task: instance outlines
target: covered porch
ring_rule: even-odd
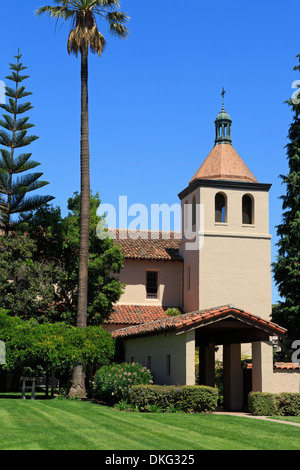
[[[273,392],[273,350],[272,337],[282,337],[286,331],[281,327],[248,312],[230,305],[204,311],[194,312],[174,317],[166,318],[114,331],[113,336],[121,342],[124,355],[123,359],[127,362],[139,362],[153,371],[156,383],[160,384],[189,385],[195,385],[195,350],[199,347],[199,384],[215,387],[215,352],[217,347],[222,346],[223,352],[223,403],[224,409],[234,411],[243,409],[245,402],[245,393],[252,391]],[[252,380],[245,383],[241,361],[241,346],[246,343],[252,346]]]

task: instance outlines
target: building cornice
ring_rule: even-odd
[[[179,199],[181,200],[186,197],[198,188],[201,187],[206,187],[224,189],[233,189],[249,191],[249,192],[256,191],[269,191],[272,185],[271,184],[261,183],[246,182],[240,181],[218,180],[202,179],[199,178],[194,180],[182,191],[178,194]]]

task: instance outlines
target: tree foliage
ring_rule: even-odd
[[[277,228],[277,233],[279,240],[277,244],[278,248],[278,254],[277,259],[273,266],[274,278],[280,295],[282,299],[273,314],[273,320],[288,329],[287,338],[287,343],[289,348],[293,340],[300,338],[300,104],[291,99],[287,102],[293,113],[293,120],[290,126],[288,134],[287,155],[289,173],[281,176],[282,183],[285,185],[286,191],[282,198],[282,206],[283,212],[281,224]],[[300,71],[300,65],[293,69]],[[298,57],[300,63],[300,54]]]
[[[65,283],[66,277],[66,272],[58,262],[52,258],[46,259],[40,256],[37,244],[30,236],[17,233],[0,237],[0,307],[10,310],[13,314],[25,319],[35,318],[41,321],[48,319],[56,318],[56,306],[59,299],[59,292],[55,286]]]
[[[100,366],[106,365],[113,356],[115,349],[115,344],[111,335],[100,327],[94,327],[90,326],[85,329],[78,328],[64,323],[47,323],[39,324],[33,319],[26,321],[15,316],[13,317],[3,310],[0,310],[0,340],[5,342],[6,350],[6,367],[8,368],[41,366],[46,370],[54,369],[62,371],[70,368],[80,360],[86,367],[95,365]]]
[[[29,117],[22,116],[32,108],[31,102],[19,102],[33,93],[25,92],[25,87],[21,83],[29,77],[21,72],[26,69],[20,61],[22,56],[19,52],[16,57],[16,64],[10,64],[11,75],[5,78],[15,83],[15,88],[5,87],[5,94],[8,98],[8,104],[0,104],[5,113],[0,121],[0,125],[3,129],[0,132],[0,145],[7,148],[1,149],[0,166],[0,226],[7,234],[11,231],[17,228],[24,228],[31,216],[32,211],[44,204],[52,200],[52,196],[30,195],[28,194],[48,184],[48,182],[39,179],[44,173],[37,172],[27,173],[41,164],[30,159],[32,153],[22,153],[16,156],[16,150],[28,146],[38,138],[36,135],[28,135],[28,130],[35,126],[28,122]],[[18,217],[14,218],[17,213]]]
[[[56,316],[53,320],[65,321],[75,325],[76,321],[76,310],[78,299],[78,282],[79,252],[80,196],[76,192],[68,201],[68,215],[63,218],[59,209],[48,205],[38,210],[35,215],[30,226],[30,236],[36,241],[39,254],[44,258],[45,262],[55,260],[60,261],[66,275],[56,287],[57,298]],[[96,213],[101,202],[98,193],[90,197],[89,262],[88,299],[87,324],[92,325],[99,325],[111,314],[114,305],[119,299],[123,291],[123,286],[119,280],[119,273],[123,267],[124,257],[119,246],[110,238],[100,239],[97,235],[97,227],[102,218]]]

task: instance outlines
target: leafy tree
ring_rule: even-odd
[[[36,11],[37,15],[47,14],[53,19],[66,21],[70,19],[72,23],[72,29],[69,35],[67,46],[69,54],[81,55],[81,149],[80,156],[81,164],[80,239],[79,264],[78,291],[77,316],[77,325],[84,328],[87,324],[88,282],[88,265],[89,255],[88,251],[89,241],[89,222],[90,190],[89,137],[88,90],[88,50],[101,56],[105,45],[105,40],[97,25],[96,16],[106,20],[109,26],[110,32],[121,38],[127,38],[128,30],[124,25],[129,17],[122,12],[118,11],[119,5],[119,0],[54,0],[55,6],[43,6]],[[74,393],[85,395],[82,366],[78,365],[77,369],[74,373]]]
[[[46,259],[41,257],[37,247],[37,243],[27,235],[19,233],[9,235],[0,237],[0,303],[1,307],[9,310],[12,315],[16,315],[24,319],[34,318],[40,322],[51,319],[53,321],[57,320],[57,310],[56,306],[59,299],[58,292],[56,286],[62,284],[66,278],[66,274],[61,264],[52,258]]]
[[[54,323],[46,323],[40,324],[33,319],[25,321],[17,317],[12,317],[4,310],[0,308],[0,340],[5,342],[6,350],[6,361],[5,368],[12,369],[19,369],[28,368],[35,369],[40,368],[45,371],[49,371],[54,368],[58,371],[63,372],[71,370],[72,366],[80,360],[87,367],[93,366],[98,368],[108,364],[115,352],[115,343],[110,333],[102,329],[102,327],[88,327],[84,329],[58,322]]]
[[[38,210],[35,214],[30,225],[30,236],[36,241],[39,255],[46,261],[59,260],[66,275],[56,286],[57,299],[55,319],[76,325],[76,310],[78,291],[78,269],[80,244],[79,237],[80,213],[80,195],[76,193],[68,201],[68,207],[69,213],[62,219],[60,209],[48,205]],[[100,325],[111,313],[114,305],[119,299],[123,291],[123,286],[119,280],[119,273],[123,267],[124,257],[119,246],[110,238],[97,238],[97,228],[102,219],[96,212],[101,202],[98,194],[90,196],[89,262],[87,321],[87,325]]]
[[[278,288],[279,293],[282,299],[274,310],[272,315],[273,321],[277,322],[288,330],[285,349],[289,349],[293,341],[300,338],[300,104],[296,101],[292,99],[287,102],[293,113],[293,120],[290,126],[288,135],[289,141],[286,147],[288,164],[289,171],[287,175],[281,175],[282,182],[286,187],[286,192],[282,197],[282,205],[283,211],[282,222],[277,228],[277,233],[279,240],[277,244],[278,248],[278,254],[277,259],[273,266],[274,278]],[[294,69],[300,71],[300,65],[297,65]],[[298,56],[297,55],[300,63],[300,54]]]
[[[35,125],[28,123],[29,118],[21,115],[32,109],[31,102],[20,103],[20,100],[32,94],[25,91],[25,87],[21,83],[29,77],[20,73],[28,67],[24,67],[20,61],[22,55],[18,52],[16,64],[10,64],[11,75],[5,78],[15,83],[15,88],[5,87],[5,94],[9,99],[9,103],[0,105],[8,114],[3,114],[3,118],[0,122],[0,126],[4,129],[0,131],[0,144],[8,149],[1,149],[0,166],[0,227],[7,234],[11,231],[24,226],[31,216],[31,212],[47,202],[51,201],[53,197],[40,195],[28,196],[29,193],[49,184],[39,179],[43,174],[38,172],[32,173],[26,173],[39,165],[39,163],[30,159],[32,153],[22,153],[17,156],[15,154],[16,149],[28,146],[39,137],[33,135],[29,136],[27,131]],[[15,214],[20,214],[16,220],[13,218]],[[18,175],[25,173],[22,177]]]

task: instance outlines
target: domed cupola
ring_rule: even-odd
[[[225,110],[224,101],[225,90],[223,89],[222,93],[223,99],[222,108],[215,121],[216,132],[215,145],[190,182],[194,181],[196,179],[227,180],[249,182],[257,183],[257,180],[232,145],[231,134],[231,127],[232,121],[229,115]]]
[[[217,117],[215,121],[216,135],[215,144],[222,144],[226,143],[230,144],[232,143],[231,138],[231,127],[232,121],[229,115],[226,111],[224,105],[224,100],[225,92],[224,87],[222,93],[223,99],[222,108]]]

